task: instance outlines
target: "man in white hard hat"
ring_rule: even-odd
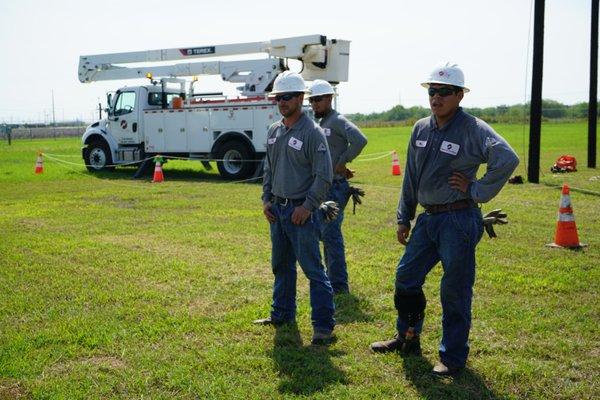
[[[475,250],[483,232],[482,216],[477,204],[487,202],[497,195],[519,163],[518,157],[507,142],[483,121],[464,112],[459,105],[468,89],[465,85],[463,71],[456,65],[447,64],[435,69],[422,85],[427,88],[432,115],[416,122],[408,146],[406,169],[397,214],[397,240],[407,248],[397,265],[394,301],[398,314],[396,326],[397,334],[393,339],[372,344],[371,349],[376,352],[397,351],[406,355],[420,354],[420,333],[422,329],[426,300],[422,288],[427,274],[440,260],[443,268],[440,293],[442,308],[442,338],[439,350],[440,361],[434,366],[433,373],[437,375],[453,375],[465,367],[469,351],[468,339],[471,321],[472,290],[475,276]],[[411,225],[418,203],[426,210],[418,217],[408,241]],[[481,164],[487,164],[487,172],[477,180],[477,170]]]
[[[321,237],[323,242],[325,263],[328,275],[335,294],[349,293],[348,277],[343,236],[341,228],[344,216],[344,210],[349,198],[349,184],[347,179],[352,177],[352,171],[345,166],[358,156],[367,143],[367,139],[357,127],[332,108],[332,103],[335,92],[331,84],[323,80],[315,80],[309,90],[308,100],[315,114],[315,117],[320,119],[319,124],[323,130],[327,140],[331,154],[332,167],[334,172],[333,183],[325,200],[338,202],[339,209],[337,218],[327,223],[319,214]]]
[[[270,224],[272,247],[272,269],[275,277],[271,312],[270,317],[254,321],[258,324],[278,325],[295,322],[296,313],[296,260],[299,264],[310,283],[311,317],[314,331],[312,344],[326,344],[333,339],[334,313],[333,291],[321,261],[318,223],[315,215],[331,184],[332,174],[330,152],[321,128],[301,110],[306,89],[304,80],[299,74],[286,71],[279,75],[274,82],[272,93],[283,119],[271,125],[268,131],[262,195],[264,215]]]

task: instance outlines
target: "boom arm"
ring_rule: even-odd
[[[262,94],[279,73],[285,69],[285,59],[290,58],[301,60],[305,65],[301,73],[306,80],[323,79],[333,82],[347,81],[348,75],[349,41],[329,39],[321,35],[311,35],[260,42],[144,51],[81,56],[79,64],[79,80],[83,83],[96,81],[144,78],[148,72],[157,77],[164,76],[172,77],[200,75],[213,75],[220,74],[223,80],[233,82],[243,82],[244,86],[240,88],[243,95],[257,95]],[[270,58],[241,61],[226,61],[196,62],[146,67],[122,66],[117,64],[149,63],[256,53],[267,53]]]

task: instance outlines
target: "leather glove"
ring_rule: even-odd
[[[350,179],[354,176],[355,172],[355,170],[352,170],[348,168],[346,168],[345,173],[345,177],[346,179]]]
[[[360,188],[352,186],[350,186],[348,192],[348,193],[351,197],[353,202],[353,214],[355,214],[356,205],[358,204],[362,204],[362,199],[361,199],[365,194],[364,190]]]
[[[319,207],[320,213],[321,211],[326,222],[330,222],[336,219],[338,215],[339,209],[338,204],[334,201],[324,201]]]
[[[508,223],[507,219],[507,214],[503,213],[501,209],[496,209],[486,213],[483,217],[483,221],[484,227],[489,237],[493,238],[497,237],[493,227],[494,224],[499,224],[503,225]]]

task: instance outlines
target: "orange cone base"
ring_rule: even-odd
[[[580,243],[576,245],[572,246],[562,246],[558,244],[554,243],[550,243],[545,245],[546,247],[555,248],[568,249],[575,250],[579,250],[585,247],[587,247],[587,244]]]
[[[155,183],[159,183],[164,181],[164,178],[162,172],[155,172],[153,178],[152,182]]]

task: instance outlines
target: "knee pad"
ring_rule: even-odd
[[[410,327],[414,327],[420,321],[424,318],[424,313],[426,306],[426,299],[422,290],[416,293],[411,294],[400,292],[397,289],[394,296],[394,302],[400,318],[401,319],[407,322]]]

